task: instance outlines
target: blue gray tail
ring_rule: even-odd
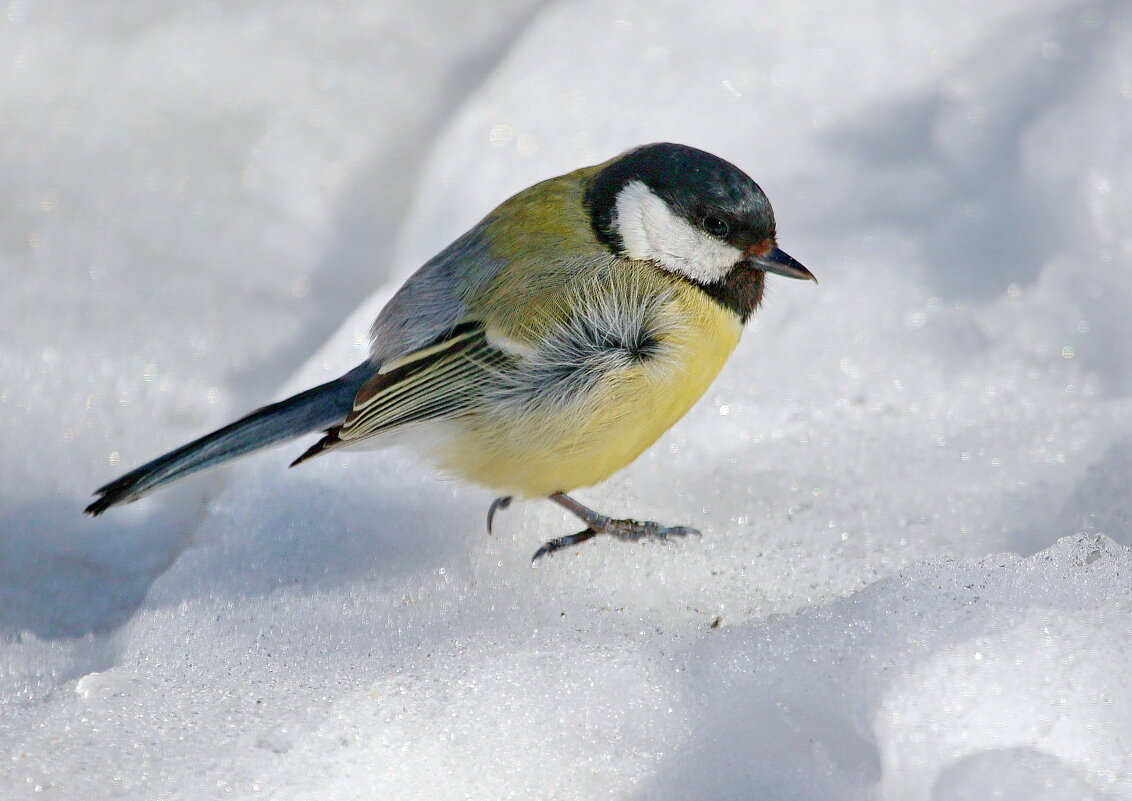
[[[85,513],[96,516],[113,506],[131,502],[160,487],[267,447],[341,423],[352,408],[354,398],[363,383],[373,375],[373,366],[365,362],[339,378],[258,410],[216,431],[178,448],[126,474],[96,491],[98,498],[85,509]]]

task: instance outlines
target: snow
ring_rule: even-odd
[[[91,4],[14,0],[0,17],[3,106],[0,331],[0,796],[99,799],[519,798],[1038,799],[1132,799],[1132,357],[1132,150],[1132,15],[1120,2],[712,4],[684,2],[372,3]],[[95,486],[266,401],[330,378],[364,358],[368,322],[412,270],[510,193],[550,175],[659,139],[701,146],[749,170],[775,204],[782,247],[814,271],[821,285],[775,280],[737,353],[701,403],[628,470],[577,497],[603,511],[698,526],[704,536],[666,545],[594,541],[527,567],[534,548],[578,525],[549,502],[514,505],[484,533],[489,493],[443,481],[401,451],[331,454],[288,472],[301,444],[258,456],[91,520],[78,514]]]

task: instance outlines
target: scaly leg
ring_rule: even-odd
[[[670,537],[700,534],[698,530],[685,526],[677,526],[667,527],[651,521],[637,521],[629,519],[612,519],[585,506],[564,493],[555,491],[549,498],[582,520],[589,528],[575,534],[557,538],[546,543],[536,551],[532,558],[532,562],[547,554],[584,542],[599,534],[607,534],[623,541],[635,542],[644,539],[666,539]]]

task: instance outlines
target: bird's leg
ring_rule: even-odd
[[[490,536],[492,532],[493,519],[497,511],[507,509],[512,501],[512,496],[506,496],[494,499],[489,508],[487,516],[487,530]]]
[[[562,492],[554,492],[549,498],[582,520],[589,527],[578,533],[549,541],[536,551],[532,558],[532,562],[545,555],[588,540],[599,534],[607,534],[623,541],[635,542],[644,539],[665,539],[676,536],[684,536],[700,533],[696,529],[684,526],[667,527],[651,521],[639,521],[628,519],[612,519],[589,508]]]

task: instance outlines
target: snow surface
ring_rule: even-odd
[[[717,4],[669,1],[508,3],[378,2],[90,3],[12,0],[0,18],[3,136],[0,146],[0,432],[0,797],[87,799],[933,799],[1132,799],[1132,183],[1132,6],[1059,0]],[[700,405],[631,468],[578,497],[602,510],[699,526],[704,537],[666,546],[596,541],[527,567],[536,546],[578,525],[547,502],[514,506],[483,532],[489,493],[441,481],[401,452],[331,454],[291,472],[283,468],[303,445],[261,455],[91,521],[78,514],[94,486],[267,400],[329,378],[363,358],[368,321],[415,267],[510,193],[552,174],[658,139],[693,143],[746,167],[774,202],[782,247],[816,272],[820,286],[777,280],[733,359]]]

